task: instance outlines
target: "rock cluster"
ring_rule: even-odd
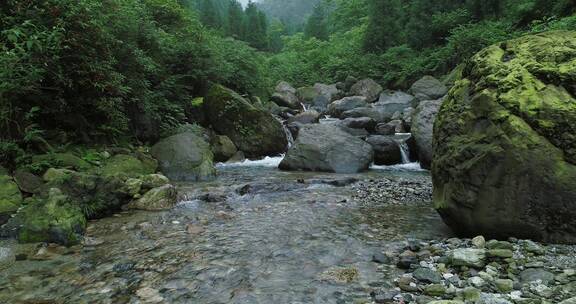
[[[372,79],[357,80],[350,77],[345,82],[334,85],[317,84],[313,87],[295,89],[285,82],[280,82],[276,89],[277,95],[296,92],[295,96],[299,98],[304,111],[300,113],[293,107],[288,107],[286,102],[272,99],[279,106],[284,106],[283,112],[275,113],[286,120],[286,126],[296,141],[292,149],[302,149],[298,140],[301,130],[304,126],[317,123],[330,124],[335,128],[339,128],[353,136],[367,141],[374,151],[374,164],[379,165],[394,165],[409,161],[420,160],[424,168],[430,168],[432,157],[432,131],[435,118],[443,99],[438,99],[446,93],[447,89],[441,82],[430,76],[426,76],[414,84],[411,90],[414,95],[400,91],[385,90]],[[321,167],[301,166],[281,166],[285,169],[302,170],[321,170]],[[313,162],[330,157],[320,153],[310,159],[301,159],[300,162]],[[412,130],[414,138],[393,136],[399,133],[407,133]],[[328,122],[320,119],[324,114],[334,118]],[[317,139],[322,142],[331,141],[338,142],[338,138]],[[295,153],[288,152],[294,162]],[[412,154],[407,156],[409,144]],[[331,134],[338,133],[334,130]]]
[[[576,291],[576,257],[573,247],[544,245],[532,241],[512,239],[508,241],[486,240],[481,235],[473,239],[450,239],[439,241],[427,241],[409,240],[404,248],[396,252],[387,252],[379,262],[388,263],[390,267],[402,269],[406,272],[395,280],[396,289],[383,291],[379,295],[388,295],[375,303],[463,303],[498,304],[541,303],[574,303]]]
[[[410,179],[391,179],[385,178],[369,181],[362,181],[353,185],[354,191],[353,198],[361,203],[368,205],[399,205],[423,203],[428,203],[432,201],[432,183],[428,177],[419,178],[413,175]]]

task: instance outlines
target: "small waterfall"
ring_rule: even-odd
[[[409,147],[406,140],[402,140],[404,141],[399,141],[401,156],[402,164],[406,164],[410,163],[409,155],[410,155]]]
[[[282,123],[282,126],[288,142],[288,148],[289,148],[293,145],[294,141],[292,134],[286,125]]]
[[[305,104],[301,102],[302,103],[300,103],[304,112],[308,111],[308,110]]]

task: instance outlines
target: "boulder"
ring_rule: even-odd
[[[151,175],[146,175],[139,177],[142,182],[142,189],[147,190],[163,186],[169,183],[169,179],[165,176],[160,174],[149,174]]]
[[[58,188],[67,198],[67,202],[75,207],[80,208],[86,217],[90,219],[99,218],[109,215],[118,210],[125,204],[126,204],[133,195],[130,188],[126,186],[126,181],[130,179],[124,177],[111,175],[107,176],[92,174],[64,169],[57,169],[51,168],[44,174],[43,178],[46,182],[46,189]]]
[[[358,82],[358,79],[352,76],[347,76],[344,82],[344,90],[345,92],[349,92],[351,90],[352,86]]]
[[[418,148],[419,156],[418,158],[423,169],[430,169],[433,157],[433,139],[434,123],[440,107],[443,103],[443,99],[438,100],[422,101],[415,110],[412,115],[412,119],[411,132]]]
[[[314,100],[320,95],[320,92],[314,87],[301,87],[296,90],[296,95],[302,103],[309,105],[313,104]]]
[[[213,163],[213,155],[209,145],[202,137],[193,132],[185,132],[163,139],[154,145],[151,150],[151,154],[159,161],[160,169],[164,175],[172,180],[181,181],[201,181],[212,180],[215,176],[216,172]]]
[[[341,121],[342,122],[340,123],[349,128],[356,129],[362,129],[366,130],[370,132],[374,130],[376,126],[376,122],[371,118],[367,117],[361,117],[359,118],[348,118]]]
[[[394,105],[398,105],[398,109],[404,109],[410,107],[416,106],[418,104],[418,100],[413,96],[407,93],[400,91],[386,91],[381,93],[377,103],[381,104]]]
[[[14,180],[18,186],[21,191],[26,193],[35,194],[40,193],[43,189],[44,183],[41,177],[35,175],[27,171],[21,170],[16,170],[14,173]]]
[[[288,151],[278,167],[283,170],[293,170],[316,171],[343,173],[356,173],[367,169],[372,161],[373,157],[373,149],[369,144],[345,132],[335,125],[305,125],[300,131],[298,137],[293,145]]]
[[[434,184],[434,203],[446,223],[461,235],[483,235],[487,237],[504,239],[510,237],[525,238],[554,243],[576,243],[576,103],[576,66],[573,61],[576,50],[576,32],[548,32],[515,39],[488,47],[473,57],[449,94],[439,113],[435,126],[432,175]]]
[[[375,134],[380,135],[387,136],[391,135],[395,135],[397,126],[395,124],[387,123],[378,123],[375,128],[374,131]]]
[[[378,123],[386,122],[390,121],[391,114],[386,113],[380,108],[369,106],[365,107],[361,107],[357,108],[347,111],[343,112],[340,116],[341,119],[351,118],[368,117],[374,119]]]
[[[388,136],[375,135],[367,137],[366,141],[374,148],[374,163],[377,165],[393,165],[402,163],[401,149],[399,144],[396,140]]]
[[[413,84],[409,91],[419,100],[433,100],[438,99],[442,97],[447,94],[448,88],[441,82],[437,79],[431,76],[425,76]]]
[[[367,102],[374,102],[378,100],[380,94],[382,93],[383,89],[378,83],[371,79],[365,79],[359,81],[351,87],[350,91],[350,95],[361,96],[365,97]]]
[[[214,156],[214,160],[218,162],[224,162],[233,156],[237,152],[237,148],[229,137],[222,135],[217,135],[212,137],[211,144],[211,149]]]
[[[328,107],[328,114],[335,117],[340,117],[342,113],[350,110],[367,106],[366,98],[362,96],[353,96],[351,97],[345,97],[342,99],[332,102]]]
[[[280,93],[284,93],[288,92],[289,93],[296,94],[297,92],[297,90],[289,83],[285,81],[280,81],[277,85],[275,89],[275,92]]]
[[[138,177],[142,175],[151,174],[155,173],[157,168],[157,162],[146,162],[142,161],[136,157],[130,155],[124,154],[118,154],[106,160],[101,169],[102,176],[107,177],[120,177],[125,179],[128,178],[134,178]]]
[[[279,106],[297,110],[302,109],[302,106],[299,99],[298,98],[294,93],[288,92],[284,92],[282,93],[275,93],[272,95],[270,100],[272,101]]]
[[[246,156],[254,158],[271,155],[277,155],[285,152],[288,142],[281,123],[270,114],[256,108],[236,93],[220,85],[215,85],[211,89],[206,98],[204,104],[204,108],[214,130],[221,134],[229,137],[234,143],[239,150],[244,152]]]
[[[176,205],[177,199],[177,192],[175,186],[167,184],[160,187],[154,188],[145,193],[141,198],[126,205],[126,209],[134,209],[150,211],[158,211],[170,209]]]
[[[304,112],[303,112],[289,118],[287,121],[288,124],[292,123],[297,122],[301,124],[309,124],[318,123],[321,114],[314,110],[309,110]]]
[[[339,91],[336,86],[337,85],[329,85],[318,83],[314,84],[314,88],[318,91],[319,95],[323,96],[329,101],[327,102],[331,102],[335,100],[339,97]]]
[[[9,217],[19,209],[21,205],[23,200],[22,195],[17,184],[13,181],[11,177],[7,175],[0,175],[0,225],[4,224],[9,218]]]
[[[86,225],[86,219],[81,209],[77,206],[70,202],[70,198],[57,188],[53,188],[49,190],[48,198],[41,200],[32,201],[23,208],[12,218],[4,229],[13,230],[20,243],[47,242],[51,242],[68,246],[77,244],[81,241]]]

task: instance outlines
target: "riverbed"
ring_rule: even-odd
[[[366,202],[355,199],[357,181],[429,179],[429,173],[420,169],[416,163],[390,167],[376,167],[362,174],[343,175],[322,173],[283,172],[276,169],[279,157],[231,165],[218,164],[219,178],[211,182],[178,185],[180,200],[174,209],[164,212],[129,211],[89,223],[85,244],[69,248],[40,245],[18,245],[4,240],[0,245],[16,254],[16,261],[0,271],[0,303],[351,303],[369,301],[372,290],[392,286],[392,279],[399,275],[398,269],[373,262],[373,255],[403,247],[407,239],[439,239],[451,236],[450,232],[428,202],[407,202],[401,204],[373,201]]]

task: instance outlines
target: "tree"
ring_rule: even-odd
[[[306,38],[315,38],[321,40],[328,40],[329,37],[327,21],[327,15],[325,6],[322,2],[317,4],[314,9],[311,16],[308,19],[305,29],[304,33]]]
[[[202,0],[200,7],[200,19],[203,24],[212,28],[217,29],[222,28],[222,19],[219,12],[214,4],[212,0]]]
[[[259,11],[255,3],[249,2],[245,11],[245,33],[244,40],[250,44],[253,47],[260,50],[265,50],[267,47],[267,33],[266,25],[267,23],[265,15]]]
[[[242,39],[244,34],[243,30],[244,18],[244,12],[242,6],[238,1],[234,0],[230,0],[228,8],[227,24],[226,29],[226,33],[227,35],[237,39]]]

